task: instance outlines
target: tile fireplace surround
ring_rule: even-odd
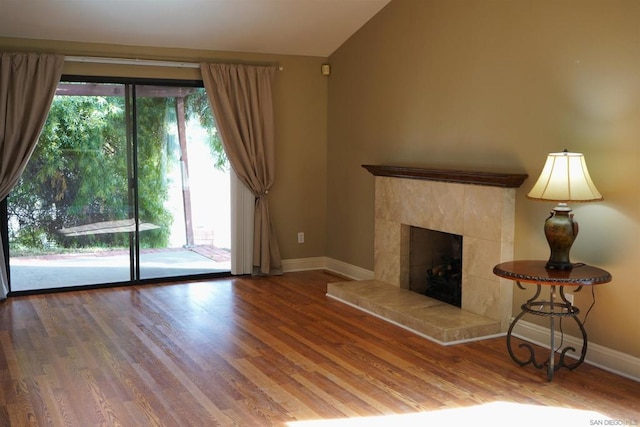
[[[506,332],[512,312],[512,283],[493,275],[492,270],[496,264],[513,259],[514,222],[515,218],[515,190],[528,176],[524,174],[504,174],[364,165],[375,177],[375,225],[374,280],[341,282],[328,284],[328,295],[445,345],[492,336]],[[463,236],[462,295],[461,308],[409,291],[409,232],[411,225]]]

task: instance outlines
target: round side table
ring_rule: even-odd
[[[495,266],[492,272],[497,276],[514,281],[518,288],[526,290],[522,283],[529,283],[536,284],[537,288],[534,296],[521,306],[521,312],[514,319],[510,325],[507,335],[507,348],[512,359],[522,367],[530,363],[539,369],[547,368],[547,379],[551,382],[555,371],[563,367],[573,370],[583,362],[587,351],[587,334],[583,324],[578,317],[580,311],[578,307],[572,305],[567,299],[563,289],[568,286],[576,288],[574,292],[580,291],[583,286],[592,286],[607,283],[612,280],[612,276],[605,270],[584,264],[575,264],[573,268],[569,270],[546,269],[547,261],[537,260],[522,260],[502,263]],[[533,346],[527,343],[522,343],[518,347],[527,349],[529,354],[528,359],[522,359],[516,356],[513,350],[511,339],[514,326],[527,314],[538,316],[548,317],[550,322],[550,354],[546,361],[540,362],[536,360]],[[572,347],[567,347],[555,350],[555,318],[573,318],[581,331],[583,343],[580,357],[575,363],[567,363],[565,356],[568,351],[577,351]],[[549,286],[549,300],[540,300],[541,286]],[[555,354],[559,351],[560,355],[557,365],[555,361]],[[559,301],[556,294],[556,288],[559,289]]]

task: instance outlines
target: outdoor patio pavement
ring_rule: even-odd
[[[15,292],[123,282],[129,281],[129,252],[124,250],[116,250],[84,254],[49,255],[29,257],[15,257],[10,259],[11,290]],[[141,279],[185,276],[230,271],[230,254],[229,250],[206,246],[198,246],[191,248],[177,248],[141,250]]]

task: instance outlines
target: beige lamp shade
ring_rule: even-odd
[[[546,162],[540,175],[536,183],[527,195],[527,198],[544,201],[569,202],[578,202],[599,201],[604,199],[596,188],[590,176],[587,168],[585,159],[582,153],[573,153],[565,150],[564,152],[553,153],[549,153]]]

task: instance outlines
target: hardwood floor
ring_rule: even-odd
[[[568,408],[589,411],[589,422],[577,425],[603,425],[604,417],[640,423],[640,384],[585,364],[573,371],[559,370],[550,383],[542,370],[518,366],[508,357],[503,337],[445,348],[325,296],[327,282],[344,280],[320,271],[291,273],[271,278],[237,278],[175,284],[136,286],[9,298],[0,305],[0,426],[40,425],[63,426],[119,425],[123,426],[306,425],[300,421],[421,413],[454,417],[453,408],[490,407],[497,402],[539,406],[536,413],[544,417],[543,407]],[[520,424],[530,425],[522,405],[517,407]],[[497,408],[491,415],[491,425],[507,414]],[[540,418],[535,424],[554,425],[554,419]]]

